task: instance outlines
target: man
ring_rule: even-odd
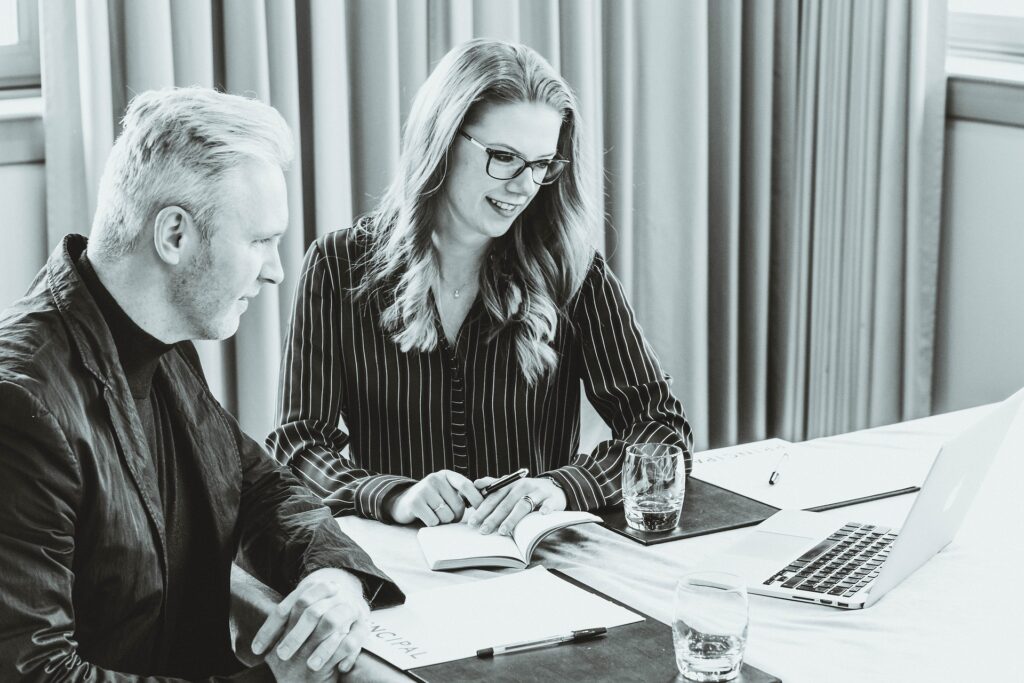
[[[277,246],[288,220],[284,172],[292,153],[291,135],[279,113],[256,101],[195,88],[147,92],[132,100],[104,172],[90,240],[71,234],[53,253],[25,296],[0,317],[0,680],[112,680],[142,676],[200,678],[237,673],[242,668],[231,649],[228,625],[230,567],[240,549],[253,573],[285,597],[257,634],[252,646],[279,678],[328,677],[351,670],[367,632],[368,606],[401,603],[403,594],[339,528],[319,501],[245,435],[209,392],[191,339],[223,339],[235,333],[241,315],[263,284],[277,284],[283,277]]]

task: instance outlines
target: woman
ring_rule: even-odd
[[[621,501],[620,472],[627,444],[654,441],[681,445],[689,468],[690,428],[654,353],[645,340],[620,285],[586,237],[602,218],[594,209],[577,102],[571,90],[547,62],[529,47],[476,39],[447,53],[417,93],[405,128],[399,172],[376,211],[353,226],[317,240],[306,253],[283,362],[279,424],[267,441],[278,460],[289,465],[339,515],[352,513],[385,521],[433,525],[460,520],[471,505],[468,521],[485,533],[509,533],[528,512],[598,508]],[[581,379],[591,401],[614,432],[590,454],[578,454]],[[483,499],[478,490],[494,477],[526,466],[532,475]]]

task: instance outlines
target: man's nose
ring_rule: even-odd
[[[261,280],[278,286],[283,280],[284,276],[283,268],[278,249],[274,248],[272,251],[272,255],[267,262],[265,262],[260,274]]]

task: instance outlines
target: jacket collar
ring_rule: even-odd
[[[122,369],[114,341],[99,308],[77,270],[75,264],[87,245],[87,240],[83,235],[72,234],[65,237],[52,253],[47,262],[47,284],[56,306],[69,330],[75,344],[87,369],[109,389],[129,397],[127,382]]]
[[[165,581],[167,573],[165,522],[157,485],[157,476],[146,438],[113,339],[100,310],[75,267],[77,260],[86,247],[87,239],[81,235],[72,234],[65,237],[50,256],[46,265],[48,289],[85,367],[104,387],[104,397],[120,447],[120,456],[140,494],[154,528]]]

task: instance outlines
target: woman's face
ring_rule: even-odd
[[[492,178],[487,173],[488,153],[461,135],[457,135],[453,147],[449,169],[444,187],[438,231],[450,238],[465,242],[486,242],[505,234],[514,220],[534,198],[540,186],[534,182],[532,169],[526,169],[515,178],[504,180]],[[552,158],[556,155],[558,139],[562,121],[558,111],[546,104],[532,103],[484,104],[479,115],[472,123],[467,123],[461,131],[486,147],[515,153],[529,161]]]

